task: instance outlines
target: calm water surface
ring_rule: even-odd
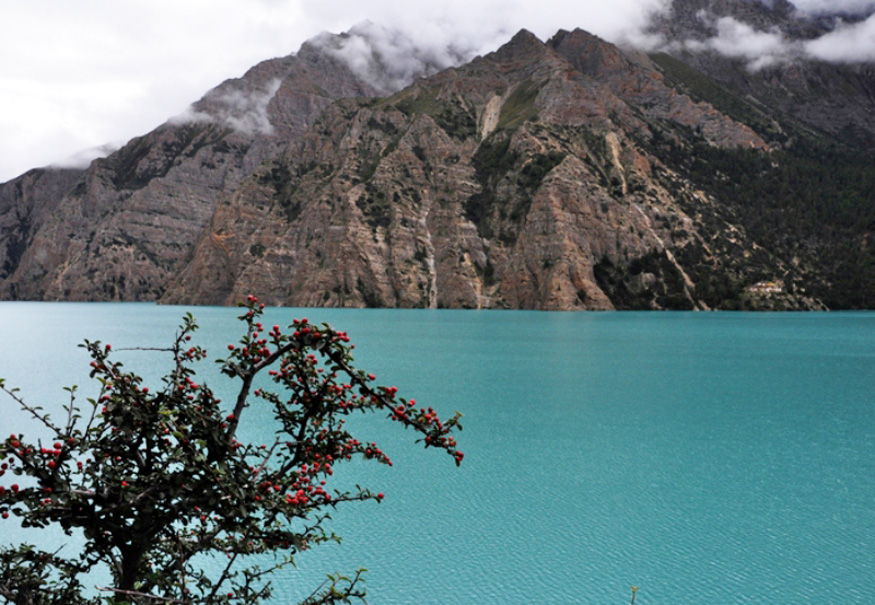
[[[307,595],[330,572],[365,567],[371,604],[629,603],[631,584],[640,587],[637,605],[704,603],[724,604],[875,603],[875,313],[792,314],[590,313],[269,309],[265,323],[289,324],[294,316],[329,322],[351,333],[359,366],[446,416],[458,409],[465,414],[460,441],[467,458],[458,470],[449,457],[413,446],[411,434],[380,418],[363,420],[360,429],[396,460],[394,468],[349,464],[338,480],[359,482],[387,494],[383,504],[366,503],[336,512],[331,526],[345,541],[301,555],[298,566],[276,576],[277,604]],[[144,304],[0,303],[0,375],[21,388],[30,401],[58,407],[64,400],[63,385],[78,384],[87,391],[87,356],[75,345],[87,337],[113,343],[114,347],[167,345],[185,309]],[[234,308],[193,308],[201,326],[200,340],[216,355],[239,335]],[[154,380],[169,369],[168,359],[156,353],[127,352],[119,359]],[[25,422],[9,400],[0,400],[0,435]],[[270,438],[257,418],[246,428],[252,439]],[[211,364],[205,364],[203,375],[213,385],[220,383]]]

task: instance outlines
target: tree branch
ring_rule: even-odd
[[[103,592],[111,592],[127,596],[145,598],[170,604],[188,604],[192,601],[186,600],[182,600],[158,596],[140,592],[107,587],[99,587],[95,586],[96,589]]]

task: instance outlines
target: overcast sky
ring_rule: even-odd
[[[493,50],[524,26],[545,40],[558,29],[580,27],[613,41],[634,38],[650,12],[664,6],[668,0],[448,0],[431,3],[399,0],[59,0],[0,0],[3,31],[0,41],[0,183],[12,178],[30,168],[62,162],[86,150],[106,144],[118,145],[153,128],[184,109],[225,78],[236,77],[261,60],[294,53],[303,41],[323,31],[339,33],[364,20],[406,31],[416,41],[440,46],[451,43],[480,54]],[[823,41],[825,53],[857,52],[861,44],[875,50],[875,19],[871,27],[858,29],[836,41]],[[829,5],[870,5],[872,0],[830,0]],[[809,8],[825,5],[828,0],[799,0]],[[726,29],[743,43],[745,32]]]

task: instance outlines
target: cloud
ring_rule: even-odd
[[[669,48],[682,48],[692,52],[713,51],[725,56],[745,59],[751,72],[773,65],[808,59],[837,63],[861,63],[875,61],[875,14],[862,21],[846,23],[839,17],[834,18],[832,31],[812,40],[790,40],[777,28],[758,30],[748,24],[731,17],[716,18],[705,11],[700,11],[699,18],[715,28],[717,34],[705,40],[687,40],[669,45]],[[846,10],[863,7],[874,3],[849,0],[840,4]],[[806,5],[806,11],[821,11],[826,10],[817,0],[810,0]]]
[[[810,41],[805,44],[805,52],[809,57],[835,63],[852,63],[871,62],[875,61],[875,14],[864,21],[851,24],[839,24],[835,30],[815,40]]]
[[[211,122],[224,124],[238,132],[249,135],[262,134],[269,135],[274,132],[268,113],[268,105],[280,87],[282,79],[276,78],[268,83],[262,90],[245,92],[241,90],[222,92],[218,89],[211,91],[205,96],[203,104],[204,110],[197,111],[192,107],[169,120],[174,123]]]
[[[51,164],[50,167],[55,168],[71,168],[82,169],[86,168],[96,159],[106,157],[119,149],[121,145],[109,143],[100,146],[80,151]]]
[[[472,58],[480,48],[470,41],[434,38],[417,39],[402,30],[390,30],[383,26],[368,21],[354,26],[343,38],[328,34],[317,36],[313,41],[316,45],[345,62],[355,74],[385,93],[396,91],[408,85],[418,75],[430,75],[445,68],[458,65]]]
[[[746,59],[751,70],[755,71],[774,64],[789,61],[800,54],[801,48],[798,44],[790,41],[777,29],[767,31],[755,30],[752,26],[730,17],[723,17],[712,21],[718,34],[704,41],[690,40],[683,42],[683,48],[692,51],[714,50],[721,55]],[[708,18],[704,14],[701,18]]]

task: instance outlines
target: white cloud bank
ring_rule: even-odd
[[[717,35],[705,41],[691,40],[684,42],[683,46],[688,50],[695,52],[707,50],[713,50],[725,56],[747,59],[749,68],[754,71],[773,64],[790,60],[800,52],[801,48],[790,42],[778,31],[759,31],[748,25],[728,16],[714,20],[713,24],[716,28]],[[701,19],[707,19],[706,15],[701,15]]]
[[[79,151],[67,157],[61,159],[50,164],[51,167],[63,169],[67,168],[76,169],[82,169],[86,168],[96,159],[108,156],[109,155],[120,148],[120,144],[107,143],[103,145],[96,147]]]
[[[834,31],[805,44],[805,52],[811,57],[830,62],[839,63],[854,63],[875,62],[875,14],[864,21],[851,24],[840,24]]]
[[[706,40],[690,40],[671,44],[693,52],[710,50],[726,56],[745,59],[751,72],[770,66],[805,59],[845,64],[875,62],[875,13],[862,21],[846,22],[840,17],[835,18],[832,31],[812,40],[789,40],[779,29],[759,30],[732,17],[716,17],[700,10],[699,18],[716,29],[716,35]],[[809,0],[795,3],[802,18],[845,11],[846,15],[865,15],[875,7],[875,2],[858,0],[832,1],[829,6],[821,0]],[[768,0],[759,0],[768,5]]]
[[[442,69],[460,64],[472,58],[479,48],[475,41],[463,41],[437,38],[432,40],[415,38],[405,31],[388,29],[382,25],[367,21],[352,27],[344,38],[340,39],[328,33],[319,36],[313,40],[315,44],[346,63],[354,73],[383,92],[394,92],[409,84],[417,74],[431,75]]]
[[[281,86],[281,79],[274,79],[262,90],[248,92],[236,91],[225,93],[213,93],[209,95],[211,109],[210,113],[195,110],[191,107],[182,113],[170,119],[171,122],[179,123],[202,122],[217,122],[225,125],[239,132],[250,135],[261,134],[269,135],[273,133],[273,127],[268,116],[268,104]]]

